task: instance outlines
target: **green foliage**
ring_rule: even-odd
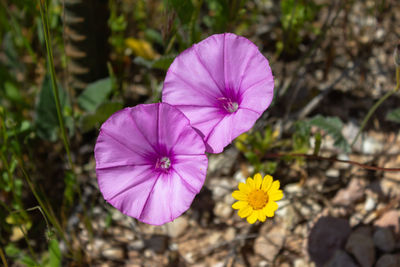
[[[137,57],[133,60],[136,64],[144,66],[150,69],[158,69],[162,70],[167,71],[169,67],[172,63],[176,56],[177,55],[166,55],[168,56],[163,56],[157,59],[153,60],[148,60],[141,57]]]
[[[55,239],[53,239],[49,241],[48,251],[49,253],[49,260],[47,266],[50,267],[56,267],[61,266],[61,258],[62,260],[61,250],[60,250],[58,241]]]
[[[87,87],[78,98],[78,105],[86,111],[91,112],[95,111],[99,106],[102,103],[107,99],[110,94],[112,90],[112,82],[109,77],[94,82],[88,85]]]
[[[312,22],[316,19],[320,6],[315,3],[311,0],[280,0],[281,8],[281,22],[283,33],[283,40],[277,43],[277,52],[279,55],[282,51],[289,54],[293,54],[297,52],[298,46],[302,41],[304,37],[301,32],[317,31],[317,29],[312,26]]]
[[[188,24],[190,21],[195,8],[191,0],[184,1],[178,0],[167,0],[167,5],[175,10],[182,24]]]
[[[391,110],[387,115],[386,118],[387,120],[395,122],[400,123],[400,108],[396,108],[398,109]]]
[[[58,139],[59,125],[57,114],[56,104],[54,99],[51,80],[49,75],[46,75],[44,79],[35,110],[35,124],[38,136],[44,139],[52,141],[56,141]],[[70,106],[68,102],[68,97],[66,92],[59,83],[58,89],[60,100],[61,110],[62,108],[65,123],[71,134],[73,134],[73,121],[71,117],[65,115],[70,111]]]
[[[263,133],[257,131],[251,134],[245,133],[236,138],[235,143],[236,148],[243,153],[243,154],[249,162],[255,169],[254,172],[260,172],[273,174],[275,171],[277,166],[277,162],[267,161],[263,161],[263,155],[271,148],[276,144],[277,133],[272,131],[271,127],[266,127]]]
[[[19,263],[23,265],[23,266],[36,267],[40,266],[36,261],[29,256],[22,250],[20,249],[12,243],[9,243],[5,248],[5,252],[7,256]]]
[[[350,147],[348,143],[344,137],[343,136],[341,132],[343,128],[343,124],[341,120],[337,117],[324,117],[320,115],[317,115],[309,121],[310,125],[312,125],[316,126],[322,130],[323,130],[334,139],[334,145],[339,148],[346,152],[350,152]]]
[[[82,132],[86,132],[93,129],[94,128],[99,128],[99,127],[102,123],[108,119],[108,117],[117,111],[121,109],[122,109],[123,105],[121,103],[115,102],[104,102],[98,107],[94,113],[87,114],[83,116],[82,116],[80,124]]]

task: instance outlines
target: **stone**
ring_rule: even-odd
[[[376,263],[375,267],[396,267],[400,266],[400,256],[399,254],[395,255],[391,254],[385,254],[381,256]]]
[[[346,244],[346,250],[354,256],[359,264],[363,267],[372,267],[375,261],[375,253],[374,244],[371,236],[364,232],[358,231],[354,231],[350,236]]]
[[[333,217],[327,217],[321,217],[315,224],[311,230],[308,239],[308,252],[311,260],[315,262],[317,266],[321,266],[327,262],[334,254],[338,249],[343,249],[347,239],[351,232],[350,226],[347,220]]]
[[[165,235],[155,234],[150,237],[150,238],[145,240],[145,246],[155,252],[160,254],[162,253],[167,249],[168,245],[168,236]]]
[[[345,251],[341,250],[337,250],[330,260],[323,266],[326,267],[356,267],[358,266],[354,261]]]
[[[223,202],[217,202],[217,203],[214,208],[214,214],[222,219],[226,219],[230,217],[231,217],[233,210],[231,207]]]
[[[400,211],[394,209],[386,212],[378,219],[374,222],[374,225],[377,226],[384,228],[387,227],[391,227],[394,232],[394,233],[398,235],[400,226],[399,224],[400,218]]]
[[[182,235],[186,230],[189,224],[187,219],[186,216],[181,216],[171,222],[166,224],[167,228],[168,235],[172,238],[176,238]]]
[[[110,260],[120,260],[124,259],[124,252],[122,248],[118,247],[112,247],[107,249],[106,249],[101,252],[101,255],[106,258]]]
[[[229,242],[234,240],[236,236],[236,231],[234,227],[229,227],[224,234],[224,239]]]
[[[376,247],[382,251],[387,252],[392,252],[395,247],[396,242],[392,232],[389,228],[378,228],[375,232],[373,236],[373,240]]]
[[[285,241],[285,231],[283,228],[277,227],[273,227],[267,234],[257,237],[254,244],[254,252],[269,261],[272,262],[278,254],[282,247]]]
[[[361,199],[364,195],[365,182],[363,180],[354,178],[352,179],[351,179],[347,187],[338,191],[334,198],[333,197],[332,203],[338,205],[342,205],[347,206]]]

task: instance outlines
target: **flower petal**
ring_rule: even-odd
[[[238,200],[247,201],[247,195],[244,193],[240,191],[236,190],[232,193],[232,197]]]
[[[173,172],[168,173],[162,173],[158,179],[148,197],[139,220],[145,223],[156,225],[160,225],[172,221],[179,216],[189,208],[196,194],[189,188],[184,180]]]
[[[255,185],[255,189],[260,189],[261,187],[262,182],[262,178],[260,173],[256,173],[258,174],[255,174],[254,179]]]
[[[239,183],[238,187],[240,191],[241,191],[246,194],[250,193],[251,189],[252,188],[248,187],[250,186],[244,183]]]
[[[202,155],[177,155],[173,157],[173,163],[171,167],[180,178],[185,181],[188,186],[191,187],[192,191],[196,193],[200,192],[205,180],[207,170],[208,160],[206,154]]]
[[[258,219],[260,222],[264,222],[266,219],[266,214],[262,211],[264,210],[258,210],[258,214],[257,217],[258,215]]]
[[[248,205],[249,204],[245,201],[238,201],[236,202],[232,205],[233,210],[234,209],[243,209],[247,207]]]
[[[165,103],[158,105],[158,112],[157,116],[158,122],[157,128],[153,130],[158,130],[158,143],[157,141],[158,152],[164,152],[165,154],[184,155],[199,155],[204,153],[205,149],[204,143],[201,136],[195,131],[193,129],[187,117],[175,107]],[[169,123],[165,122],[173,122],[173,126]]]
[[[265,213],[267,217],[273,217],[274,215],[275,210],[277,210],[278,206],[279,205],[275,202],[272,201],[268,202],[266,206],[263,208],[263,212]]]
[[[272,184],[273,180],[272,176],[268,175],[266,175],[263,180],[262,183],[261,189],[265,192],[267,192],[270,188]]]
[[[246,183],[249,187],[251,191],[256,189],[255,184],[255,182],[252,178],[248,177],[246,181]]]
[[[248,223],[253,224],[257,221],[258,217],[258,213],[253,211],[253,213],[249,216],[247,218]]]
[[[238,211],[238,215],[242,218],[244,218],[252,214],[253,212],[253,211],[252,207],[248,206],[244,207],[246,208],[241,209]]]
[[[272,201],[277,201],[282,199],[283,198],[283,194],[282,190],[276,190],[278,191],[273,192],[275,193],[269,194],[269,200]]]
[[[277,180],[273,182],[269,190],[267,191],[273,193],[278,190],[279,190],[280,184],[279,180]]]

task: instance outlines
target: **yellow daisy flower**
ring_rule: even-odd
[[[275,202],[283,198],[283,194],[282,190],[279,190],[280,185],[280,181],[274,181],[271,175],[267,175],[262,179],[261,173],[257,173],[253,179],[249,177],[245,183],[239,183],[238,188],[239,190],[234,191],[232,195],[237,201],[232,206],[233,209],[238,209],[238,215],[242,218],[247,218],[248,223],[253,224],[258,220],[262,222],[266,221],[266,217],[273,217],[279,205]]]

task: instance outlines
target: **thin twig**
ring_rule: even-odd
[[[377,167],[369,165],[368,165],[354,161],[347,160],[343,160],[331,157],[326,157],[313,155],[298,153],[268,153],[264,155],[264,157],[268,158],[272,158],[293,157],[301,157],[312,160],[326,160],[332,162],[338,162],[345,163],[357,166],[365,169],[377,171],[379,171],[400,172],[400,168],[391,168]]]

